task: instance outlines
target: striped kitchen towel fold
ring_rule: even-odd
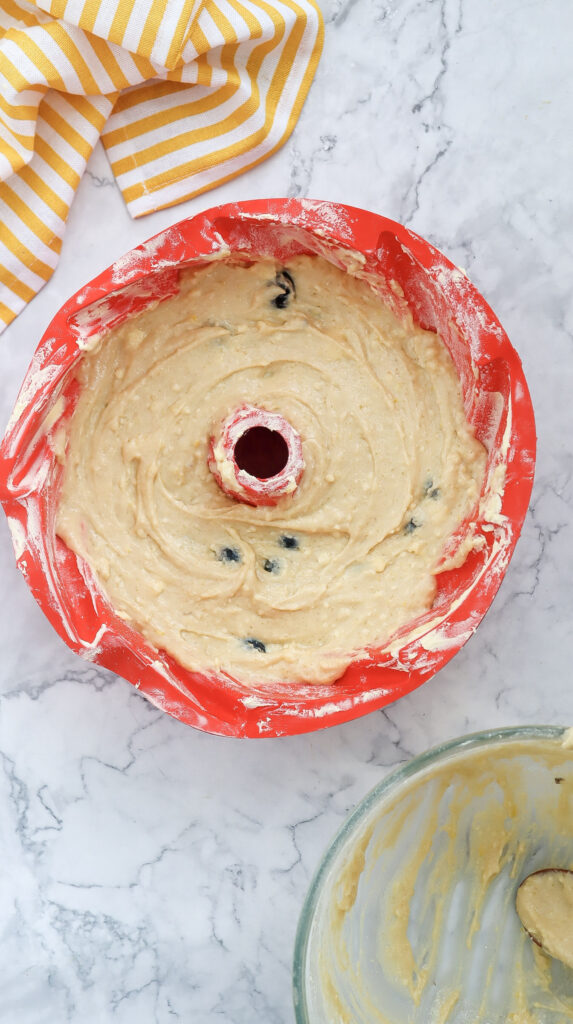
[[[0,0],[0,332],[50,278],[58,259],[67,213],[88,159],[100,135],[130,213],[135,217],[175,204],[226,181],[265,159],[285,142],[295,125],[319,59],[323,34],[322,18],[314,0],[35,0]]]

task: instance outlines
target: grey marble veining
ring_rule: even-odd
[[[520,4],[506,0],[328,0],[325,52],[298,126],[288,144],[265,164],[210,194],[135,222],[130,221],[100,148],[95,152],[71,213],[60,265],[52,280],[1,339],[0,427],[6,423],[22,375],[47,322],[69,295],[127,249],[179,218],[230,199],[290,194],[344,201],[394,217],[432,241],[467,271],[501,319],[523,360],[536,411],[539,437],[538,469],[530,513],[504,584],[476,635],[447,668],[416,692],[380,713],[313,735],[278,740],[234,741],[197,733],[159,713],[125,682],[72,656],[44,620],[14,565],[6,524],[0,521],[0,826],[2,857],[0,889],[1,1024],[168,1024],[172,1021],[220,1024],[291,1024],[291,955],[298,912],[318,858],[348,811],[392,766],[440,741],[475,729],[530,722],[573,722],[572,656],[573,340],[573,216],[571,196],[573,82],[570,71],[573,8],[568,0]]]

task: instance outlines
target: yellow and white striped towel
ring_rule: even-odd
[[[88,159],[100,135],[130,213],[134,218],[189,198],[226,181],[266,158],[286,141],[297,120],[320,56],[323,32],[322,18],[313,0],[17,0],[0,0],[0,332],[49,279],[57,262],[68,210]]]

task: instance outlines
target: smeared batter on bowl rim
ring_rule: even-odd
[[[417,328],[409,317],[399,321],[368,285],[316,256],[296,256],[286,266],[268,259],[246,265],[228,261],[182,272],[180,294],[110,331],[80,362],[77,373],[81,392],[70,426],[56,532],[85,561],[117,613],[190,670],[225,671],[246,682],[298,679],[322,683],[333,680],[368,646],[377,645],[430,607],[436,590],[435,572],[446,541],[476,506],[487,455],[466,421],[458,379],[449,353],[438,335]],[[296,492],[273,507],[255,508],[234,501],[220,490],[207,466],[209,436],[226,416],[245,401],[285,417],[302,437],[305,471]]]
[[[361,831],[338,858],[315,914],[318,922],[313,936],[309,987],[319,988],[321,1012],[311,1019],[342,1024],[495,1024],[565,1024],[573,1018],[572,972],[565,974],[530,941],[518,919],[514,903],[520,881],[543,863],[572,865],[573,756],[560,741],[533,738],[494,743],[456,752],[405,780],[398,789],[374,806]]]

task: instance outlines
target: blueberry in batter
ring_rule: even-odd
[[[266,645],[261,641],[255,638],[245,638],[244,644],[259,652],[264,653],[266,652]]]
[[[222,548],[219,554],[219,559],[224,562],[237,563],[241,561],[240,551],[236,548],[227,546]]]
[[[296,290],[294,281],[292,276],[287,269],[283,269],[276,274],[275,283],[280,289],[279,294],[272,300],[272,304],[279,309],[284,309],[289,305],[290,301],[296,297]]]
[[[282,535],[279,540],[279,543],[282,548],[294,550],[299,548],[299,543],[297,538],[293,536],[289,535]]]

